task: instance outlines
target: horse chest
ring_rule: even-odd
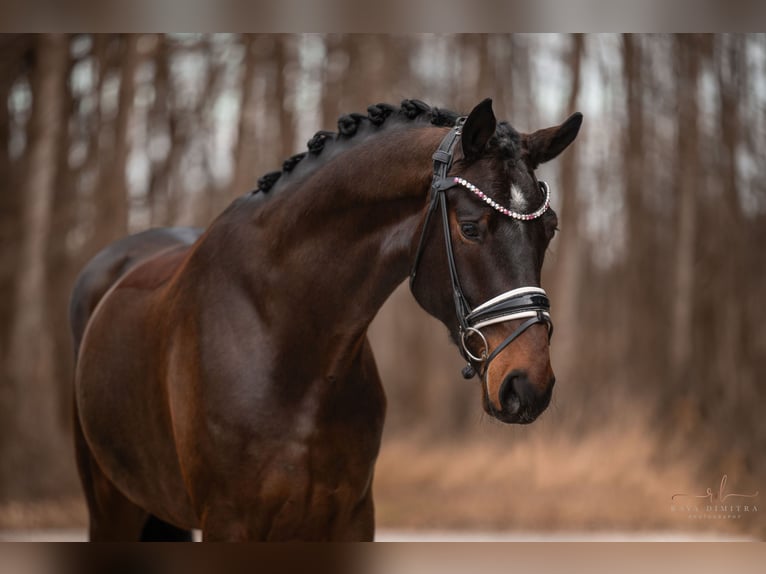
[[[268,445],[259,440],[257,452],[245,453],[237,468],[236,475],[220,476],[216,482],[218,486],[201,497],[204,502],[199,514],[203,517],[202,529],[226,540],[335,540],[352,539],[360,535],[356,525],[362,512],[371,520],[371,514],[367,511],[374,459],[362,453],[339,452],[317,443],[283,439],[279,444]]]
[[[207,485],[205,491],[196,493],[192,498],[203,503],[197,514],[205,517],[205,530],[218,532],[227,539],[315,539],[329,536],[334,539],[344,539],[369,497],[375,460],[378,452],[382,425],[382,408],[346,409],[343,393],[331,391],[310,391],[298,398],[287,402],[278,392],[238,393],[237,409],[231,409],[232,400],[208,401],[204,425],[196,416],[195,437],[188,442],[194,446],[182,456],[188,455],[194,484]],[[227,395],[234,389],[234,384],[224,387]],[[249,388],[259,385],[258,381],[248,381]],[[362,386],[365,381],[357,379],[354,383]],[[220,410],[211,408],[211,404],[220,405]]]

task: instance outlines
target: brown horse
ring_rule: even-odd
[[[339,133],[319,132],[309,143],[309,152],[286,160],[282,170],[260,178],[258,190],[233,202],[206,230],[160,229],[134,235],[105,248],[82,272],[75,287],[71,310],[77,357],[75,391],[77,456],[88,505],[91,540],[184,539],[190,529],[201,528],[204,540],[370,540],[374,538],[373,475],[384,420],[385,398],[366,333],[370,322],[395,287],[410,274],[413,294],[421,306],[444,323],[468,362],[465,376],[480,375],[484,410],[504,422],[530,423],[548,406],[554,381],[549,359],[550,318],[547,297],[539,286],[544,254],[557,226],[556,215],[548,208],[549,188],[534,177],[537,165],[555,157],[575,139],[582,120],[578,113],[554,127],[523,135],[494,117],[490,99],[480,103],[466,118],[407,99],[400,108],[381,104],[339,119]]]

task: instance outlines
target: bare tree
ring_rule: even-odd
[[[281,34],[274,37],[274,64],[275,68],[274,91],[274,101],[275,107],[278,111],[279,126],[280,154],[282,158],[286,158],[295,153],[295,136],[294,115],[292,107],[291,96],[294,92],[293,86],[289,85],[288,81],[294,74],[294,57],[292,53],[294,46],[294,40],[291,35]]]
[[[180,130],[177,105],[173,100],[174,92],[171,75],[172,45],[167,36],[163,35],[158,38],[153,56],[154,66],[154,100],[148,114],[148,137],[151,143],[166,137],[170,148],[162,158],[152,158],[151,175],[147,197],[152,226],[172,225],[177,217],[181,191],[177,177],[181,160],[186,144]]]
[[[257,177],[256,165],[253,159],[257,153],[256,120],[256,104],[254,85],[258,61],[255,38],[251,35],[245,35],[242,40],[244,49],[244,67],[241,78],[239,90],[240,107],[238,127],[238,136],[234,151],[234,174],[230,185],[229,196],[234,196],[244,193],[250,188],[254,188],[254,184]]]
[[[0,267],[0,377],[5,377],[4,366],[7,364],[13,319],[16,309],[14,298],[15,294],[17,273],[21,263],[21,253],[18,248],[17,240],[22,234],[22,224],[23,194],[18,191],[21,181],[19,176],[21,160],[12,161],[8,153],[11,134],[11,122],[8,103],[12,88],[22,73],[25,60],[31,49],[30,37],[21,35],[2,35],[0,39],[0,49],[5,56],[0,61],[0,186]]]
[[[46,328],[52,339],[52,376],[59,390],[58,400],[62,429],[69,430],[71,426],[71,382],[73,370],[72,345],[69,335],[68,314],[68,303],[70,294],[78,269],[80,259],[70,252],[67,239],[69,233],[77,228],[77,191],[75,175],[69,168],[69,155],[71,147],[70,124],[75,115],[75,103],[68,80],[71,76],[75,59],[69,56],[58,93],[61,100],[62,124],[55,144],[57,155],[55,167],[56,180],[52,190],[50,222],[46,248]],[[65,48],[70,48],[68,40]]]
[[[677,230],[675,261],[674,292],[672,307],[672,324],[670,337],[672,374],[676,381],[683,379],[692,357],[693,323],[692,313],[694,296],[694,266],[697,223],[697,198],[700,192],[700,178],[696,169],[681,169],[678,174],[678,189]],[[677,164],[681,166],[692,166],[699,153],[698,105],[699,47],[696,38],[678,34],[675,38],[674,47],[678,71],[677,96],[678,122],[677,139]]]
[[[336,128],[338,115],[342,112],[340,106],[342,89],[341,81],[344,71],[347,66],[347,57],[342,44],[340,35],[334,34],[324,36],[324,48],[326,53],[322,73],[321,118],[321,127],[328,130]]]
[[[51,368],[52,342],[45,315],[46,251],[49,235],[58,157],[58,146],[65,121],[62,93],[66,78],[68,46],[68,38],[62,35],[43,35],[36,38],[35,61],[32,77],[33,108],[30,123],[28,150],[28,172],[23,185],[22,231],[18,245],[20,254],[14,303],[17,310],[14,317],[8,368],[10,378],[4,386],[2,402],[4,431],[0,437],[3,464],[0,473],[0,497],[7,499],[32,497],[56,492],[68,483],[71,488],[73,473],[65,474],[62,469],[72,469],[67,439],[61,432],[57,391]]]
[[[577,332],[580,327],[580,310],[581,291],[586,254],[585,240],[582,233],[583,223],[581,219],[581,200],[579,196],[578,161],[578,151],[583,144],[579,143],[567,150],[559,160],[560,180],[562,184],[562,202],[559,217],[560,232],[556,242],[557,268],[556,279],[557,323],[559,327],[557,338],[557,369],[564,380],[568,380],[574,375],[576,368],[578,339]],[[580,91],[582,62],[585,49],[584,37],[579,33],[571,36],[571,45],[568,57],[568,65],[571,76],[567,105],[568,113],[577,109]]]
[[[715,376],[721,381],[727,381],[728,391],[726,395],[732,406],[744,398],[754,399],[752,392],[746,388],[749,382],[741,351],[746,345],[747,336],[744,332],[744,314],[747,310],[736,297],[727,296],[738,291],[743,276],[748,276],[749,266],[744,254],[748,251],[746,240],[746,222],[738,192],[742,183],[738,172],[737,159],[739,148],[748,139],[743,132],[741,107],[743,95],[747,93],[748,69],[744,35],[718,36],[716,55],[716,73],[718,85],[719,107],[720,151],[717,155],[722,192],[716,203],[715,215],[722,223],[722,235],[715,258],[718,263],[717,282],[718,303],[715,308],[716,332],[719,336],[716,347]]]
[[[119,44],[120,57],[119,102],[112,134],[111,148],[106,150],[99,148],[98,153],[101,158],[100,174],[95,195],[99,223],[96,228],[94,243],[101,247],[127,234],[129,211],[129,199],[126,169],[130,145],[130,129],[135,97],[135,78],[139,57],[139,36],[132,34],[120,37]]]
[[[457,37],[458,60],[460,63],[459,76],[456,80],[459,90],[457,94],[457,104],[459,111],[469,110],[480,100],[493,94],[495,85],[494,71],[492,63],[492,55],[489,49],[489,36],[485,34],[462,34]],[[476,73],[476,82],[464,82],[464,77],[469,77]],[[498,102],[502,106],[502,101]]]
[[[620,274],[621,297],[627,304],[618,306],[617,310],[622,316],[618,320],[632,328],[620,330],[621,348],[619,352],[627,380],[638,381],[645,379],[644,371],[649,365],[636,358],[650,356],[650,341],[646,327],[651,321],[652,303],[649,296],[652,277],[647,271],[651,265],[652,254],[649,238],[650,230],[644,190],[646,145],[645,138],[646,115],[644,105],[644,57],[642,47],[642,38],[631,34],[624,34],[622,38],[622,61],[625,90],[626,122],[623,135],[622,164],[627,225],[626,253]]]

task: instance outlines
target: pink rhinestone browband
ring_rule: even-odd
[[[550,204],[550,190],[548,184],[542,181],[538,182],[543,186],[545,193],[545,197],[543,205],[533,213],[525,214],[514,211],[500,205],[484,193],[477,187],[466,180],[455,176],[452,181],[457,184],[468,189],[493,208],[503,214],[518,220],[526,221],[538,218],[546,212]]]

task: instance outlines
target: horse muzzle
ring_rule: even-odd
[[[460,337],[461,353],[469,362],[462,375],[469,380],[478,373],[485,382],[491,362],[506,348],[533,325],[540,323],[547,326],[549,342],[553,333],[553,325],[550,313],[550,303],[545,291],[538,287],[522,287],[504,293],[480,305],[466,316],[460,329]],[[523,319],[523,322],[492,350],[481,330],[488,326]],[[471,348],[471,339],[480,341],[478,350]],[[479,365],[478,372],[474,366]]]
[[[530,380],[526,371],[517,369],[510,372],[505,378],[500,386],[498,394],[499,409],[494,402],[485,393],[485,409],[490,415],[504,423],[515,424],[529,424],[536,420],[541,413],[546,409],[550,402],[555,381],[555,377],[551,376],[542,393]]]
[[[550,368],[549,357],[549,344],[553,331],[549,300],[544,290],[538,287],[522,287],[504,293],[477,307],[466,318],[467,327],[461,331],[461,342],[463,354],[469,362],[463,373],[467,379],[479,374],[484,387],[485,411],[502,422],[526,424],[535,420],[549,404],[555,379]],[[490,345],[482,330],[490,326],[514,321],[514,329],[498,343]],[[506,356],[506,349],[517,351],[534,362],[521,366],[515,363],[513,356]],[[539,324],[546,327],[546,336],[538,332],[529,334],[524,342],[517,340],[532,327]],[[501,357],[492,370],[495,377],[502,377],[502,383],[490,385],[490,368],[495,360]]]

